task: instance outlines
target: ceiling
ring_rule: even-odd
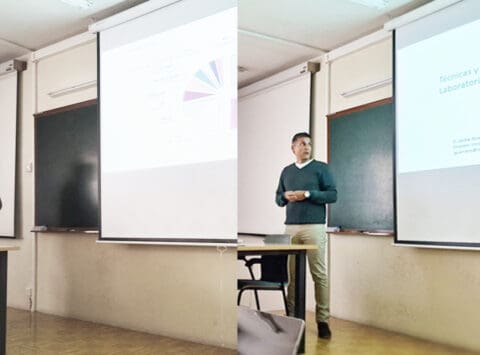
[[[91,2],[92,6],[87,9],[70,5],[60,0],[1,0],[0,17],[0,63],[16,58],[31,51],[36,50],[83,32],[87,31],[89,24],[105,18],[145,1],[146,0],[83,0],[83,2]]]
[[[381,29],[384,23],[413,9],[431,1],[429,0],[364,0],[359,2],[382,3],[386,5],[383,9],[367,6],[348,0],[239,0],[239,65],[247,70],[239,73],[239,88],[285,69],[319,56],[323,53],[339,47],[354,40]]]
[[[239,49],[238,64],[247,71],[239,72],[239,88],[280,71],[308,60],[379,29],[390,19],[428,2],[430,0],[368,0],[387,5],[381,9],[360,4],[355,1],[366,2],[367,0],[239,0]],[[87,31],[88,25],[102,19],[141,3],[146,0],[82,0],[94,4],[87,9],[72,6],[60,0],[2,0],[0,15],[0,63],[7,61],[77,34]]]

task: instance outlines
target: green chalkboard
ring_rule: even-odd
[[[393,200],[393,159],[394,137],[394,109],[390,98],[328,116],[328,160],[331,171],[337,183],[338,199],[336,203],[329,205],[328,220],[328,225],[332,227],[339,227],[343,230],[370,231],[393,231],[394,227]]]
[[[96,99],[41,113],[35,115],[35,147],[36,163],[35,186],[35,225],[51,228],[59,227],[95,229],[99,226],[98,207],[98,153],[99,149],[97,104]]]

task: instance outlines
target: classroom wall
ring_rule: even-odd
[[[27,70],[20,73],[19,88],[19,113],[17,127],[17,144],[15,218],[15,231],[16,239],[2,239],[0,243],[4,245],[12,245],[19,246],[21,250],[8,252],[8,305],[17,308],[26,310],[30,308],[30,296],[26,290],[32,288],[33,272],[33,245],[30,231],[33,224],[33,198],[34,194],[33,185],[34,178],[33,173],[25,171],[28,164],[32,161],[33,153],[33,140],[34,134],[32,121],[33,103],[33,89],[32,85],[33,73],[32,67],[28,65]],[[20,60],[28,61],[28,57],[20,58]]]
[[[59,54],[53,55],[37,61],[37,112],[41,112],[97,98],[97,86],[93,86],[56,97],[51,97],[48,93],[85,83],[97,80],[97,68],[96,41],[94,40],[84,44],[70,49]]]
[[[202,247],[127,245],[96,243],[96,236],[50,234],[41,237],[39,242],[38,299],[38,311],[68,317],[85,320],[203,343],[235,347],[236,331],[235,282],[234,278],[236,253],[232,248],[222,254],[213,247]]]
[[[437,342],[480,351],[480,339],[478,335],[480,291],[480,259],[477,251],[464,251],[400,247],[392,246],[393,239],[388,237],[330,235],[331,311],[333,316],[390,330]],[[322,79],[317,84],[317,122],[315,136],[325,137],[325,112],[334,112],[391,96],[392,92],[391,85],[344,99],[339,93],[392,77],[392,41],[388,39],[322,65]],[[318,151],[317,158],[324,159],[325,155]]]
[[[38,233],[38,274],[37,311],[106,324],[203,343],[236,348],[236,316],[235,293],[236,251],[232,248],[220,251],[213,247],[158,246],[107,244],[96,243],[96,235]],[[48,92],[96,79],[96,42],[91,42],[40,60],[37,64],[37,112],[91,99],[96,97],[96,88],[90,88],[52,99]],[[17,179],[20,204],[17,209],[20,217],[18,225],[20,232],[18,240],[11,242],[21,247],[21,252],[12,252],[9,262],[9,278],[8,305],[14,307],[28,309],[29,305],[25,290],[31,283],[33,276],[32,250],[33,234],[29,232],[33,224],[33,191],[34,185],[33,174],[20,172]],[[19,170],[29,161],[33,161],[33,121],[34,84],[32,70],[34,65],[30,62],[28,71],[23,74],[22,95],[21,136]]]
[[[268,170],[268,176],[273,178],[269,184],[262,183],[261,189],[266,188],[268,199],[264,207],[272,210],[254,217],[250,216],[244,225],[253,225],[252,220],[264,220],[260,230],[252,229],[248,232],[265,233],[283,233],[284,229],[285,209],[276,206],[274,199],[279,177],[283,167],[294,162],[295,158],[291,150],[291,138],[295,132],[308,130],[310,78],[304,75],[295,77],[285,81],[284,72],[261,80],[255,83],[246,90],[256,89],[254,94],[244,96],[240,95],[239,106],[239,122],[240,127],[239,134],[239,160],[243,158],[252,160],[257,159],[256,164],[264,164],[263,170]],[[262,310],[268,311],[285,309],[281,292],[258,291],[260,305]],[[253,157],[258,153],[258,143],[252,146],[248,141],[254,137],[261,142],[261,136],[274,125],[276,130],[275,134],[268,137],[268,144],[264,144],[264,148],[268,147],[270,162],[262,163],[264,156]],[[306,296],[306,306],[308,310],[314,311],[315,307],[313,282],[310,276],[308,262],[307,265]],[[242,305],[256,307],[253,291],[245,291],[242,296]],[[242,260],[238,261],[237,275],[238,279],[249,279],[250,275]],[[254,127],[258,128],[257,136],[245,128],[254,126],[254,121],[265,120]],[[261,273],[259,265],[254,265],[253,269],[256,277],[260,277]],[[251,161],[247,164],[242,167],[255,165]],[[262,209],[257,206],[255,213]],[[283,138],[273,142],[278,136]],[[279,83],[279,79],[283,74],[283,78]],[[260,199],[263,195],[256,194]],[[293,71],[289,69],[290,76]],[[241,123],[245,118],[247,122]],[[275,105],[281,100],[281,104]],[[239,184],[245,181],[239,180]],[[241,150],[248,146],[246,150]],[[243,216],[239,215],[239,220]]]

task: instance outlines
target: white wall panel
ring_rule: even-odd
[[[238,116],[239,141],[238,166],[238,229],[240,233],[259,233],[263,234],[284,233],[285,209],[277,206],[275,202],[275,193],[282,169],[296,160],[291,150],[291,139],[295,133],[309,131],[310,83],[310,76],[307,74],[295,79],[244,97],[239,99]]]

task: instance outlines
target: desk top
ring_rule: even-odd
[[[314,250],[318,249],[318,245],[294,244],[265,244],[262,237],[240,236],[237,251],[268,251],[291,250]]]
[[[18,250],[21,249],[17,246],[1,246],[0,244],[0,252],[3,251],[11,251]]]
[[[268,251],[291,250],[315,250],[319,247],[315,245],[295,244],[287,245],[279,244],[270,244],[266,245],[238,245],[238,251]]]

